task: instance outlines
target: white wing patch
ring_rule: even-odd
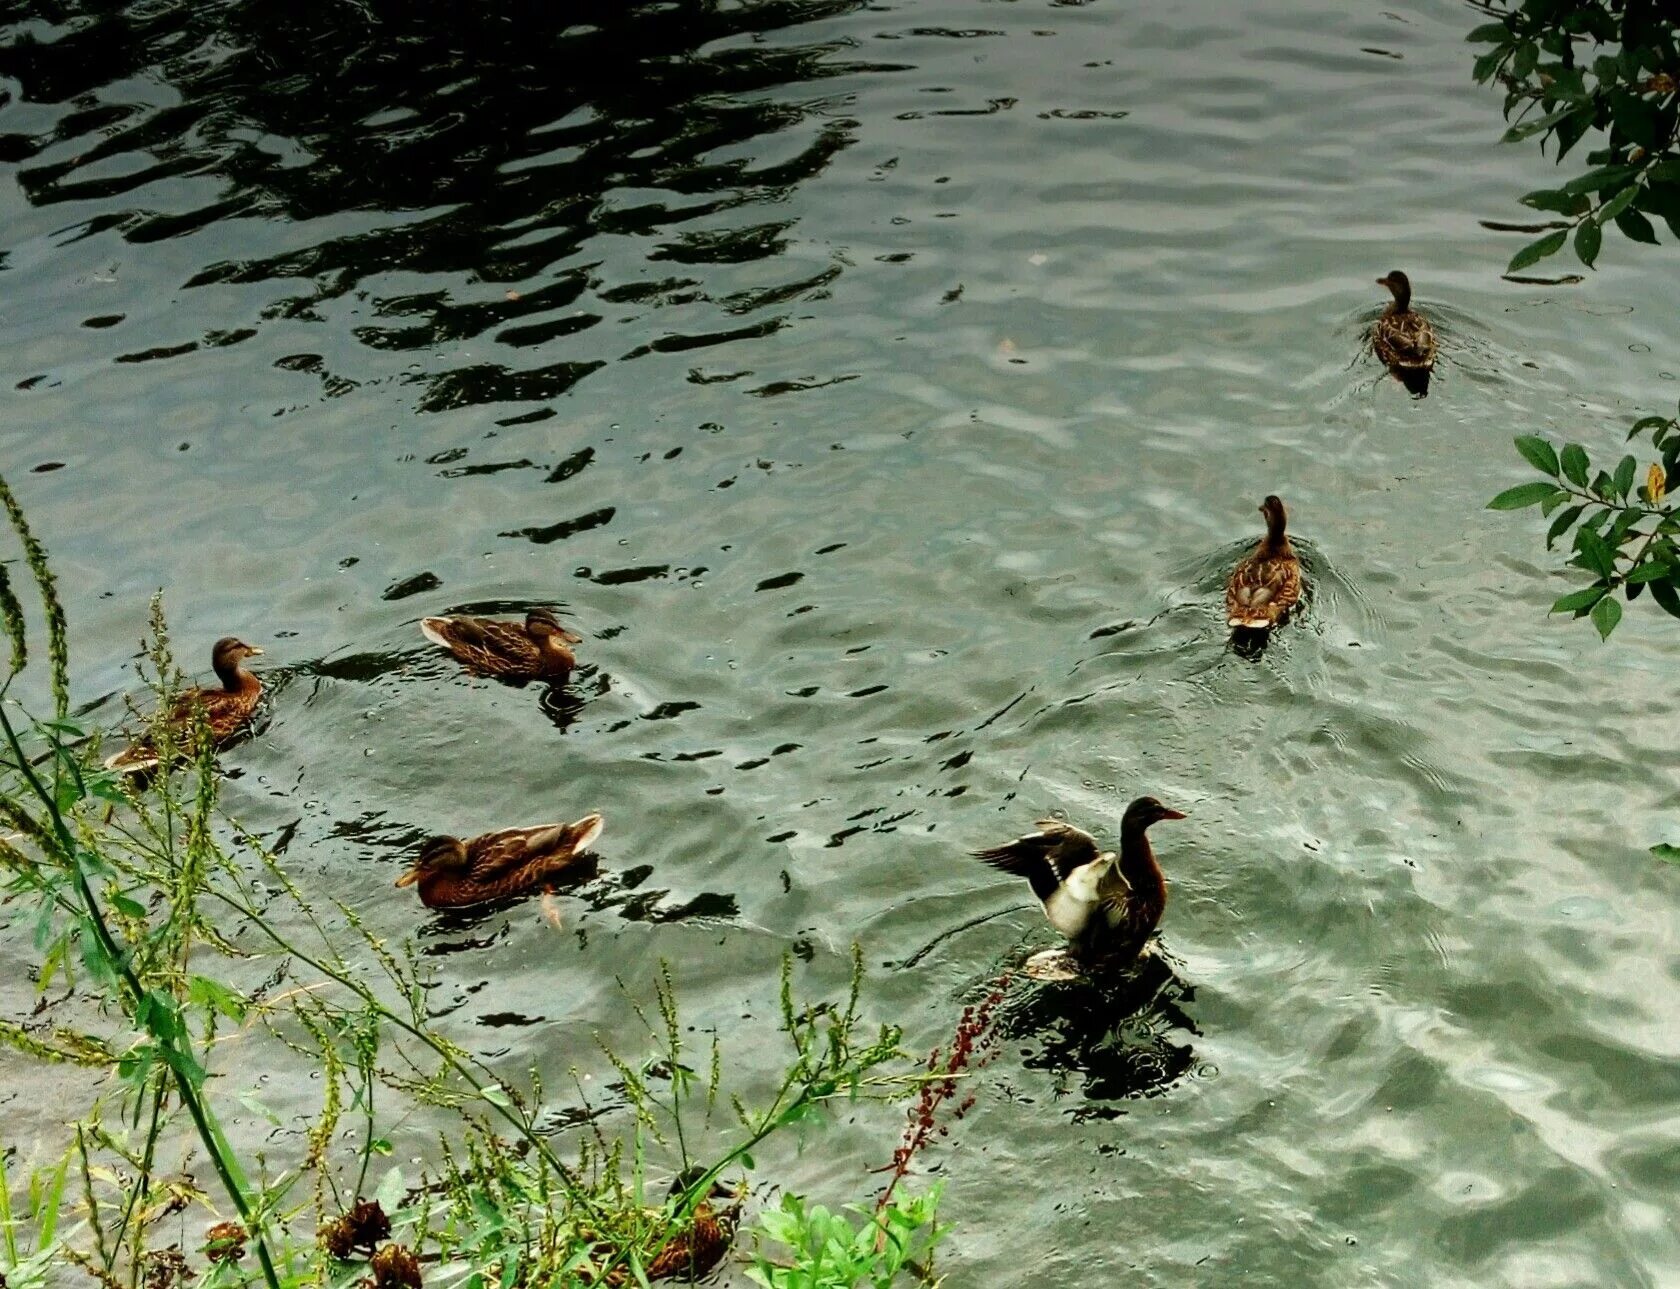
[[[1087,924],[1100,899],[1098,889],[1104,870],[1109,866],[1100,860],[1085,864],[1073,870],[1044,903],[1046,916],[1056,930],[1069,938],[1077,937]]]

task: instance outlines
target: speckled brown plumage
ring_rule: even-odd
[[[1423,376],[1433,370],[1438,345],[1432,327],[1425,316],[1410,308],[1411,290],[1409,280],[1403,272],[1396,270],[1376,281],[1390,290],[1393,298],[1374,326],[1372,334],[1373,347],[1380,360],[1411,389],[1407,376]]]
[[[523,623],[462,616],[422,618],[420,628],[426,638],[449,649],[462,664],[475,673],[508,680],[547,680],[564,683],[575,666],[576,658],[571,646],[581,642],[582,637],[563,628],[548,608],[530,609]]]
[[[595,868],[586,853],[604,827],[601,815],[592,813],[572,823],[556,823],[496,831],[464,841],[450,836],[436,836],[424,844],[412,867],[397,880],[396,886],[417,885],[422,902],[430,908],[457,908],[529,895],[546,888],[587,879]]]
[[[212,652],[212,666],[222,685],[218,688],[196,688],[176,695],[162,721],[168,725],[176,750],[185,755],[192,755],[200,719],[211,746],[221,748],[245,731],[260,701],[263,682],[242,666],[243,658],[262,654],[263,650],[230,636],[217,641]],[[105,762],[107,767],[135,773],[158,766],[159,755],[152,734],[145,734]]]
[[[1300,561],[1287,535],[1287,512],[1281,500],[1273,494],[1267,497],[1260,508],[1267,521],[1267,532],[1251,553],[1238,563],[1230,575],[1226,591],[1228,625],[1237,629],[1265,631],[1284,622],[1301,598],[1302,578]]]
[[[680,1278],[689,1283],[699,1282],[725,1257],[733,1240],[739,1212],[738,1201],[725,1203],[721,1208],[715,1208],[712,1202],[703,1200],[694,1209],[691,1226],[670,1238],[644,1270],[648,1282]],[[602,1283],[611,1286],[622,1286],[635,1282],[628,1267],[620,1265],[608,1272]]]

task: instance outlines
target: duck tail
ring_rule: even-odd
[[[565,831],[568,847],[574,853],[581,853],[588,850],[599,837],[604,829],[604,817],[598,812],[591,813],[566,826]]]
[[[425,617],[420,620],[420,630],[424,637],[434,643],[445,647],[449,647],[450,641],[447,634],[449,626],[449,619],[440,617]]]

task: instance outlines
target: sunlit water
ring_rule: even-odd
[[[25,6],[0,33],[0,361],[7,398],[0,462],[49,546],[68,598],[79,700],[116,725],[154,588],[193,666],[229,631],[265,645],[274,694],[267,729],[226,757],[228,806],[285,851],[301,882],[428,954],[442,1024],[510,1070],[597,1070],[595,1034],[634,1054],[646,1044],[627,1007],[671,961],[696,1031],[721,1027],[739,1085],[777,1070],[775,963],[792,948],[804,991],[838,989],[854,938],[872,970],[868,1007],[929,1047],[1000,970],[1051,940],[1025,890],[965,857],[1054,810],[1112,837],[1127,799],[1147,790],[1192,814],[1155,834],[1172,887],[1159,970],[1118,1008],[1058,987],[1011,990],[1005,1044],[971,1114],[925,1162],[949,1173],[950,1284],[1656,1285],[1680,1282],[1680,875],[1646,853],[1680,828],[1673,760],[1675,622],[1639,604],[1609,646],[1543,612],[1562,586],[1532,516],[1487,513],[1484,499],[1525,477],[1513,433],[1569,434],[1609,452],[1634,412],[1673,406],[1675,252],[1615,240],[1582,284],[1514,286],[1498,274],[1522,236],[1482,228],[1554,174],[1533,148],[1497,148],[1498,97],[1470,84],[1465,5],[999,3],[586,5],[500,7],[480,22],[438,6],[154,2]],[[470,918],[430,916],[390,884],[419,837],[579,814],[604,810],[603,877],[561,900],[558,932],[534,903]],[[467,678],[418,636],[421,614],[553,603],[588,637],[571,700]],[[1312,564],[1311,610],[1257,663],[1226,652],[1218,588],[1269,490],[1286,496]],[[899,1119],[866,1110],[759,1156],[762,1174],[836,1202],[873,1192]],[[1413,402],[1360,349],[1389,268],[1408,269],[1448,348],[1429,399]],[[240,1130],[284,1155],[315,1116],[315,1084],[234,1069],[282,1118]],[[33,1091],[8,1079],[5,1112],[28,1156],[47,1149]],[[26,918],[10,920],[11,1005],[25,1009]]]

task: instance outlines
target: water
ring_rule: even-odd
[[[1609,646],[1543,613],[1563,585],[1531,519],[1481,509],[1524,473],[1510,435],[1547,431],[1609,450],[1634,412],[1673,405],[1673,250],[1613,245],[1583,284],[1511,285],[1497,272],[1523,237],[1482,227],[1555,174],[1531,148],[1497,148],[1498,98],[1469,84],[1471,8],[1441,1],[1373,11],[1308,0],[1242,6],[992,3],[568,6],[569,31],[544,6],[503,6],[474,24],[432,7],[28,4],[0,35],[0,350],[9,397],[0,455],[65,583],[81,702],[116,724],[151,591],[164,587],[178,644],[196,661],[228,631],[266,646],[275,692],[268,728],[227,758],[229,806],[285,849],[302,880],[428,953],[444,1025],[509,1068],[589,1066],[594,1035],[640,1050],[622,990],[646,999],[660,959],[674,963],[693,1025],[720,1028],[746,1087],[775,1071],[774,964],[791,947],[807,991],[838,988],[854,937],[871,965],[870,1007],[929,1047],[1001,966],[1050,941],[1025,892],[964,857],[1054,809],[1111,836],[1127,799],[1147,790],[1192,814],[1156,834],[1171,884],[1163,962],[1120,1025],[1087,998],[1012,994],[1005,1052],[946,1150],[952,1284],[1660,1285],[1680,1279],[1676,875],[1645,850],[1676,831],[1666,664],[1675,624],[1640,604]],[[602,879],[562,901],[558,933],[533,904],[476,918],[433,918],[390,887],[417,838],[585,812],[606,812]],[[420,614],[552,602],[588,637],[572,703],[465,678],[418,637]],[[1269,490],[1287,497],[1313,566],[1311,613],[1256,664],[1224,651],[1218,588]],[[866,1110],[759,1158],[766,1174],[835,1202],[872,1191],[898,1121]],[[1389,268],[1409,271],[1449,350],[1429,399],[1414,403],[1359,351]],[[316,1105],[307,1080],[259,1078],[283,1126],[242,1125],[272,1150],[293,1150]]]

